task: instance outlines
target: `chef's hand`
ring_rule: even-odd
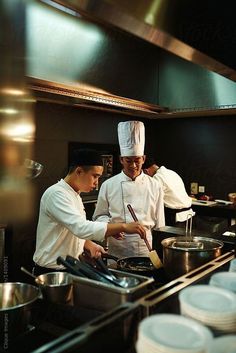
[[[119,232],[121,233],[118,233],[112,236],[114,238],[117,240],[123,240],[125,237],[125,233],[123,232]]]
[[[131,234],[135,233],[139,234],[142,239],[145,239],[146,237],[146,230],[145,228],[141,223],[137,222],[132,222],[130,223],[126,223],[125,226],[126,229],[125,232]]]
[[[84,248],[85,252],[88,252],[92,258],[97,258],[101,257],[101,255],[106,253],[105,249],[101,246],[89,240],[86,240],[84,244]]]

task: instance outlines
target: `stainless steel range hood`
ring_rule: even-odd
[[[155,118],[159,117],[162,112],[168,112],[167,108],[158,105],[158,65],[157,56],[159,52],[157,48],[135,38],[130,42],[130,36],[91,20],[82,16],[63,2],[64,5],[48,0],[37,1],[33,0],[27,3],[27,33],[26,37],[27,57],[27,79],[28,87],[34,94],[37,101],[49,102],[78,107],[99,110],[138,117]]]
[[[118,113],[127,115],[144,117],[149,118],[156,118],[161,113],[168,110],[162,107],[148,103],[113,95],[94,88],[91,88],[86,85],[79,85],[75,86],[57,83],[35,78],[28,78],[28,88],[32,90],[36,96],[38,101],[56,103],[73,106]]]
[[[189,0],[138,0],[134,1],[120,0],[56,0],[55,2],[80,12],[96,20],[116,27],[143,39],[164,49],[169,52],[209,70],[219,74],[236,82],[236,51],[234,50],[235,38],[235,25],[234,12],[232,7],[233,1],[227,0],[223,4],[212,0],[191,1],[191,7]]]

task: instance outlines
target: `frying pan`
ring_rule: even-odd
[[[102,254],[102,258],[105,262],[107,258],[108,259],[114,260],[116,263],[116,269],[122,271],[149,277],[153,277],[157,282],[163,284],[167,283],[167,280],[165,272],[163,266],[162,268],[156,269],[153,265],[149,257],[131,257],[119,258],[115,256],[105,253],[107,254]],[[79,256],[79,257],[81,261],[86,261],[84,262],[91,261],[84,253]]]
[[[134,273],[142,275],[146,274],[150,275],[155,269],[149,257],[133,257],[119,258],[115,256],[105,253],[106,254],[102,254],[102,261],[103,259],[105,263],[107,259],[115,260],[117,267],[118,270],[122,270],[128,272]],[[84,252],[84,253],[79,256],[80,260],[80,261],[89,263],[89,264],[93,265],[95,264],[94,259],[93,259]]]
[[[142,275],[146,274],[150,275],[155,269],[149,257],[130,257],[120,258],[120,259],[112,255],[108,254],[104,254],[102,255],[103,259],[110,259],[115,261],[117,265],[117,269],[125,271]]]

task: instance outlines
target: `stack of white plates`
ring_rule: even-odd
[[[218,287],[224,288],[232,291],[236,293],[236,272],[218,272],[211,276],[209,283],[211,285]]]
[[[181,291],[179,295],[180,306],[181,314],[193,318],[215,330],[221,333],[236,333],[236,294],[229,290],[208,285],[195,285],[186,288]]]
[[[207,352],[210,353],[236,353],[236,335],[226,335],[216,338],[210,343],[209,348]]]
[[[139,353],[206,353],[209,346],[213,339],[213,335],[209,329],[194,320],[179,315],[169,314],[156,314],[158,315],[153,315],[141,321],[138,330],[138,339],[136,343],[136,352]]]
[[[230,261],[229,271],[232,272],[236,272],[236,259],[234,259]]]

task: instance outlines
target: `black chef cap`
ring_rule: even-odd
[[[80,167],[87,166],[103,166],[103,162],[101,154],[99,154],[96,150],[90,149],[77,149],[79,150],[74,150],[72,154],[72,159],[70,165],[70,167],[77,166],[82,166]]]

